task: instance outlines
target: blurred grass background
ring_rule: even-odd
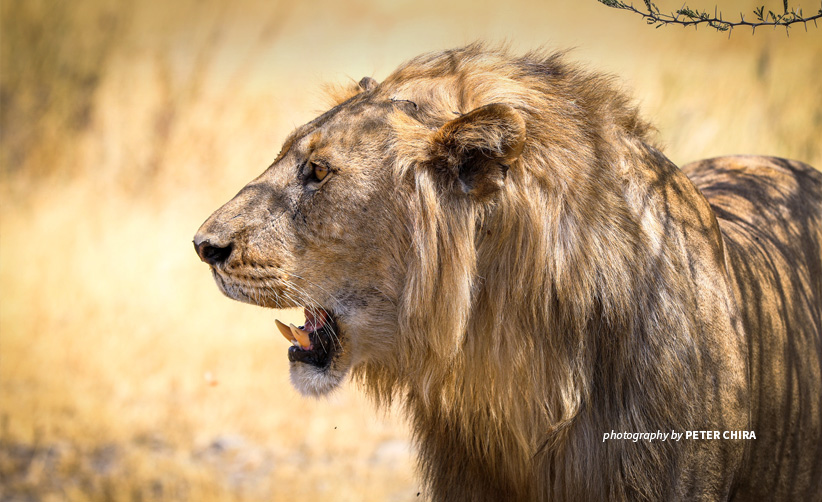
[[[1,0],[0,11],[0,501],[101,500],[289,500],[306,497],[334,500],[417,500],[418,491],[407,428],[398,412],[378,415],[355,387],[318,402],[299,397],[288,384],[286,344],[272,328],[275,315],[299,321],[299,312],[274,313],[224,299],[193,252],[190,239],[203,220],[271,162],[286,134],[325,107],[322,85],[370,76],[381,79],[401,62],[424,51],[443,49],[477,40],[508,43],[516,50],[575,47],[570,57],[620,77],[658,128],[658,138],[676,164],[721,154],[752,153],[784,156],[822,166],[822,27],[782,29],[736,30],[729,36],[706,29],[651,28],[637,17],[593,1],[516,0],[504,3],[484,1],[215,1]],[[750,12],[759,2],[729,0],[719,3],[726,17]],[[680,8],[681,2],[659,1],[662,10]],[[813,13],[820,5],[789,3]],[[710,9],[713,3],[695,1],[689,6]],[[768,2],[765,9],[781,9],[781,2]]]

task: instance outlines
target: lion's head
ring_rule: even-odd
[[[376,91],[371,80],[363,79],[359,94],[290,134],[272,166],[208,219],[194,240],[201,258],[212,266],[213,275],[222,292],[234,299],[271,308],[302,307],[306,313],[306,324],[296,334],[304,343],[295,342],[288,352],[292,380],[297,389],[306,394],[319,395],[333,390],[354,365],[370,360],[387,360],[397,354],[398,313],[406,266],[408,215],[393,179],[392,166],[387,159],[394,139],[388,123],[397,106],[389,100],[372,99]]]

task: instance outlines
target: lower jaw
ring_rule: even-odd
[[[326,354],[323,358],[308,362],[303,357],[295,356],[295,352],[300,349],[293,346],[288,348],[288,356],[290,363],[290,380],[294,388],[304,396],[318,397],[326,395],[332,392],[340,386],[347,375],[348,369],[345,364],[336,359],[344,358],[338,335],[335,335],[336,341],[329,338],[336,346],[331,352]],[[279,309],[284,306],[275,304],[270,305],[257,301],[245,292],[244,288],[237,287],[234,283],[213,270],[215,279],[221,291],[228,297],[238,301],[263,307]],[[336,321],[332,319],[331,323],[335,332],[340,333]]]
[[[309,365],[321,370],[328,368],[331,362],[332,354],[324,353],[326,354],[315,353],[314,351],[310,352],[305,351],[295,346],[293,346],[288,349],[288,358],[291,363]]]
[[[315,397],[319,397],[327,395],[331,393],[341,385],[347,374],[347,370],[336,369],[334,363],[322,368],[308,364],[297,362],[290,362],[290,380],[294,388],[304,396]]]

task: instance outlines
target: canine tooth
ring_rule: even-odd
[[[278,329],[285,338],[290,342],[294,343],[296,340],[289,327],[280,321],[275,318],[275,323]]]
[[[292,323],[289,326],[294,337],[299,343],[302,348],[310,348],[310,343],[309,332],[296,327]]]

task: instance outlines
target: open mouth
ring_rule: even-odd
[[[309,364],[319,368],[325,368],[329,365],[337,351],[340,349],[339,332],[337,325],[332,315],[323,310],[318,311],[304,308],[305,319],[304,326],[297,327],[292,324],[287,325],[278,320],[275,320],[276,325],[285,338],[293,344],[288,351],[289,361]]]

